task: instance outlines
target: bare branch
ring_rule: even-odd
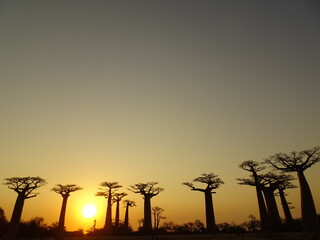
[[[14,177],[10,178],[4,178],[5,182],[3,184],[7,186],[8,188],[13,190],[25,198],[25,199],[34,197],[39,193],[35,193],[34,190],[39,188],[47,184],[46,180],[41,178],[42,177]]]

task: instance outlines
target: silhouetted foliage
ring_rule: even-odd
[[[5,235],[7,231],[8,223],[7,218],[6,218],[4,210],[0,207],[0,238],[1,238]]]
[[[304,175],[304,171],[320,161],[320,146],[312,148],[314,149],[299,151],[294,151],[290,153],[278,153],[272,156],[265,160],[266,163],[268,163],[276,169],[286,172],[296,172],[299,180],[301,201],[301,206],[303,223],[305,232],[309,235],[315,233],[320,237],[320,225],[317,219],[317,215],[315,206],[310,187]]]
[[[158,187],[155,186],[159,183],[157,182],[149,182],[147,183],[140,183],[133,185],[132,184],[128,190],[129,190],[135,193],[140,194],[143,196],[144,200],[144,215],[143,228],[143,232],[147,233],[151,233],[152,232],[151,207],[151,198],[157,195],[165,189]]]
[[[175,228],[175,232],[178,233],[182,234],[189,233],[202,233],[206,232],[206,229],[204,225],[200,220],[196,220],[195,222],[191,222],[185,223],[181,225],[177,225]]]
[[[213,203],[212,198],[213,190],[219,188],[221,184],[225,183],[216,175],[212,173],[208,173],[210,174],[201,174],[201,176],[194,179],[193,182],[197,182],[206,184],[206,188],[199,188],[195,187],[193,183],[188,182],[184,182],[183,185],[185,185],[191,188],[192,189],[190,190],[203,192],[205,195],[205,199],[206,219],[206,227],[208,232],[213,232],[217,230],[217,225],[216,227],[215,219]]]
[[[260,230],[260,221],[256,219],[256,217],[252,214],[251,214],[248,216],[249,220],[244,222],[241,224],[244,229],[249,232],[256,232]]]
[[[26,222],[21,222],[20,225],[19,234],[19,238],[33,239],[38,238],[51,237],[52,235],[52,233],[47,225],[44,221],[44,218],[42,217],[35,217]]]
[[[220,232],[223,233],[234,234],[241,235],[239,234],[244,234],[245,230],[246,229],[242,226],[233,224],[225,223],[219,223],[221,224],[217,224],[217,228],[218,227]]]
[[[74,191],[82,190],[82,187],[78,186],[74,184],[70,184],[64,185],[58,184],[53,188],[51,190],[61,195],[63,199],[61,208],[59,220],[58,225],[56,240],[60,240],[64,239],[65,219],[66,209],[68,197],[69,197],[71,192],[76,192]]]
[[[25,200],[31,198],[36,197],[38,193],[33,192],[37,189],[46,184],[46,180],[39,177],[14,177],[10,178],[5,178],[4,185],[8,186],[8,188],[14,190],[18,194],[13,211],[8,230],[7,235],[7,240],[16,240],[18,235],[20,221],[22,213]]]

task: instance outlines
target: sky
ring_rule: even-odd
[[[245,160],[261,161],[276,153],[310,149],[320,144],[319,78],[320,74],[320,4],[316,1],[258,1],[254,0],[240,1],[175,1],[117,1],[78,0],[74,1],[0,1],[0,139],[1,179],[10,177],[39,176],[47,180],[48,184],[38,190],[39,195],[25,202],[22,219],[27,220],[37,216],[43,217],[48,224],[58,221],[62,197],[50,190],[57,184],[77,184],[84,189],[71,194],[68,201],[66,224],[67,230],[88,229],[93,225],[93,218],[85,219],[81,213],[82,207],[91,202],[97,206],[97,227],[103,227],[106,208],[106,199],[94,196],[102,181],[119,182],[123,187],[119,191],[128,193],[127,199],[134,200],[138,206],[130,209],[130,222],[135,229],[143,215],[143,197],[126,189],[132,184],[157,181],[165,190],[152,199],[152,206],[163,207],[166,220],[179,224],[199,220],[205,222],[204,197],[202,193],[192,191],[181,182],[191,181],[203,173],[215,173],[225,182],[213,197],[217,223],[228,222],[240,223],[247,220],[249,214],[259,215],[254,187],[237,185],[236,178],[249,177],[248,173],[237,167]],[[312,190],[318,214],[320,210],[319,164],[307,170],[306,175]],[[0,184],[0,205],[10,219],[17,193]],[[292,202],[294,217],[301,217],[299,189],[289,190],[288,201]],[[121,208],[120,219],[124,218],[124,208]]]

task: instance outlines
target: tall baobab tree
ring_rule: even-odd
[[[129,231],[129,207],[133,207],[136,206],[135,202],[130,200],[127,200],[127,199],[123,201],[124,204],[126,209],[125,212],[124,227],[126,231]]]
[[[105,222],[104,229],[106,233],[111,233],[112,227],[112,199],[113,195],[117,189],[123,187],[117,182],[109,182],[105,181],[100,184],[101,188],[98,189],[102,190],[104,191],[97,192],[96,196],[102,196],[106,198],[107,200],[107,206],[106,217]]]
[[[278,209],[276,202],[274,193],[277,189],[279,184],[280,184],[278,179],[279,179],[278,175],[276,175],[272,173],[268,173],[266,174],[258,175],[258,182],[259,186],[263,192],[266,203],[268,214],[269,217],[274,231],[279,231],[283,230],[283,226]],[[248,179],[244,178],[238,178],[239,184],[242,185],[256,186],[257,183],[254,181],[253,177]]]
[[[117,228],[119,227],[120,217],[119,219],[120,215],[120,202],[123,198],[123,197],[127,196],[127,193],[123,193],[125,192],[121,193],[115,193],[113,196],[113,202],[116,203],[116,208],[115,223],[115,227]]]
[[[320,161],[320,147],[318,146],[312,149],[308,150],[298,151],[294,151],[290,153],[278,153],[265,160],[266,163],[268,163],[276,169],[281,170],[285,172],[297,172],[299,183],[300,189],[301,203],[302,217],[305,233],[310,234],[316,233],[316,234],[320,235],[320,225],[318,220],[315,206],[311,190],[307,181],[304,174],[304,171]]]
[[[159,183],[157,182],[149,182],[147,183],[140,183],[133,185],[132,184],[128,190],[129,190],[135,193],[140,194],[143,196],[144,200],[144,214],[143,227],[143,231],[146,233],[151,233],[152,231],[152,225],[151,204],[151,198],[152,198],[157,195],[165,189],[158,187],[155,186]]]
[[[57,235],[55,239],[60,240],[64,239],[65,219],[67,203],[68,197],[69,197],[71,192],[76,192],[74,191],[82,190],[82,187],[78,186],[74,184],[66,184],[68,185],[57,184],[56,186],[51,189],[53,191],[61,195],[63,199],[60,213],[57,231]]]
[[[262,192],[259,182],[257,173],[265,169],[265,167],[260,165],[258,162],[252,160],[248,160],[243,162],[238,166],[242,169],[249,172],[253,175],[254,182],[255,184],[256,192],[258,203],[260,217],[261,227],[263,234],[268,235],[272,234],[272,229],[270,221],[265,203]]]
[[[7,234],[7,240],[16,240],[18,236],[19,226],[25,200],[31,198],[36,197],[38,193],[35,193],[34,190],[38,189],[46,184],[46,180],[40,177],[14,177],[10,178],[5,178],[4,186],[5,184],[8,188],[14,190],[18,195],[14,207],[9,226]]]
[[[189,182],[184,182],[183,185],[185,185],[191,188],[191,190],[195,191],[199,191],[204,193],[205,197],[206,227],[208,232],[213,232],[217,230],[217,225],[216,227],[215,219],[213,203],[212,197],[213,191],[214,190],[220,187],[220,185],[225,183],[218,177],[219,176],[212,173],[208,173],[210,174],[201,174],[201,176],[194,179],[193,182],[196,182],[203,183],[207,185],[205,188],[199,188],[195,187],[193,183]]]

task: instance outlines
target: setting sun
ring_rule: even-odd
[[[82,211],[83,216],[87,218],[90,218],[96,215],[97,209],[96,211],[96,206],[92,204],[89,204],[85,206]]]

